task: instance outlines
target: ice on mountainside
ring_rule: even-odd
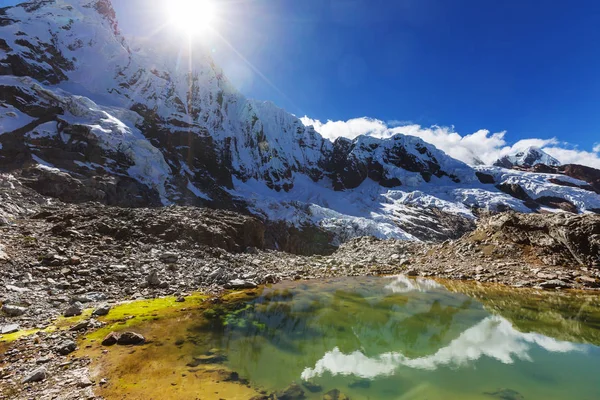
[[[532,205],[498,189],[499,184],[518,185],[532,199],[557,196],[573,204],[581,212],[600,209],[597,193],[583,189],[585,181],[562,187],[549,181],[556,176],[513,171],[487,166],[470,167],[416,137],[399,134],[385,140],[363,135],[353,140],[341,138],[331,142],[291,114],[271,103],[246,99],[231,84],[204,49],[175,46],[158,38],[132,43],[120,34],[114,13],[108,0],[57,0],[6,8],[0,26],[0,162],[7,162],[15,152],[23,153],[30,162],[40,159],[74,175],[94,178],[98,173],[117,181],[116,185],[132,185],[122,179],[130,178],[156,194],[164,204],[177,203],[223,206],[233,201],[244,201],[249,209],[265,218],[287,221],[295,225],[318,224],[341,239],[361,235],[416,239],[415,227],[429,224],[434,232],[442,219],[431,210],[473,220],[473,209],[532,211]],[[537,148],[506,157],[506,167],[544,164],[556,166],[559,162]]]
[[[561,164],[558,160],[545,152],[538,147],[533,147],[533,146],[521,151],[517,152],[514,154],[504,156],[495,162],[494,165],[499,167],[510,168],[515,166],[526,167],[531,167],[539,164],[543,164],[549,166],[560,166]]]

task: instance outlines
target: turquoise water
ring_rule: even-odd
[[[210,346],[219,348],[227,357],[226,364],[252,383],[269,391],[280,391],[295,381],[303,386],[307,399],[321,399],[330,389],[337,389],[352,399],[546,399],[600,400],[600,311],[598,297],[557,294],[531,294],[525,291],[484,289],[464,285],[471,296],[448,290],[434,281],[422,279],[414,280],[403,277],[378,277],[345,279],[316,283],[285,283],[265,289],[260,296],[225,318],[225,327],[211,333]]]

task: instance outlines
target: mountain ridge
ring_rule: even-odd
[[[410,239],[428,239],[421,226],[431,225],[430,237],[439,237],[444,218],[475,219],[478,209],[497,211],[509,209],[525,212],[551,207],[555,202],[537,203],[536,198],[556,197],[573,205],[570,209],[579,212],[600,209],[598,195],[583,188],[586,182],[564,177],[572,186],[557,185],[549,181],[558,177],[484,166],[470,167],[418,138],[399,134],[387,140],[361,136],[353,140],[339,138],[332,143],[291,114],[269,102],[247,99],[233,87],[209,55],[198,49],[191,54],[180,50],[177,57],[163,54],[161,45],[131,47],[119,31],[117,17],[109,0],[40,0],[0,10],[0,167],[6,171],[19,171],[26,183],[42,193],[72,201],[100,201],[108,204],[134,206],[179,204],[245,209],[267,220],[283,221],[294,226],[318,226],[341,238],[365,235]],[[518,185],[527,196],[518,193],[511,185]]]

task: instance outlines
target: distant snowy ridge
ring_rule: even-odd
[[[560,166],[561,164],[558,160],[537,147],[528,147],[527,149],[518,152],[514,154],[506,155],[495,162],[494,165],[506,168],[510,168],[515,166],[526,167],[532,167],[539,164],[543,164],[549,166]]]
[[[531,173],[481,166],[475,168],[453,158],[417,137],[399,134],[384,140],[368,136],[330,141],[292,115],[271,103],[247,99],[233,87],[207,52],[195,48],[193,52],[156,41],[130,43],[119,32],[116,16],[108,0],[36,1],[0,10],[0,168],[10,171],[23,169],[36,190],[71,201],[98,201],[126,206],[184,204],[237,208],[242,206],[265,219],[286,221],[296,226],[317,225],[331,233],[337,243],[359,235],[415,240],[458,236],[475,218],[475,209],[532,211],[570,205],[580,212],[600,210],[599,194],[585,188],[587,183],[557,175]],[[559,162],[537,148],[509,158],[510,166],[539,164],[555,165]],[[74,178],[78,183],[44,186],[53,170]],[[53,167],[42,171],[34,167],[40,163]],[[554,184],[560,179],[568,184]]]

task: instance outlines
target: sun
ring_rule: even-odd
[[[208,29],[214,27],[217,15],[217,8],[214,1],[210,0],[169,0],[166,4],[170,19],[170,23],[175,27],[182,30],[191,35],[202,33]]]

